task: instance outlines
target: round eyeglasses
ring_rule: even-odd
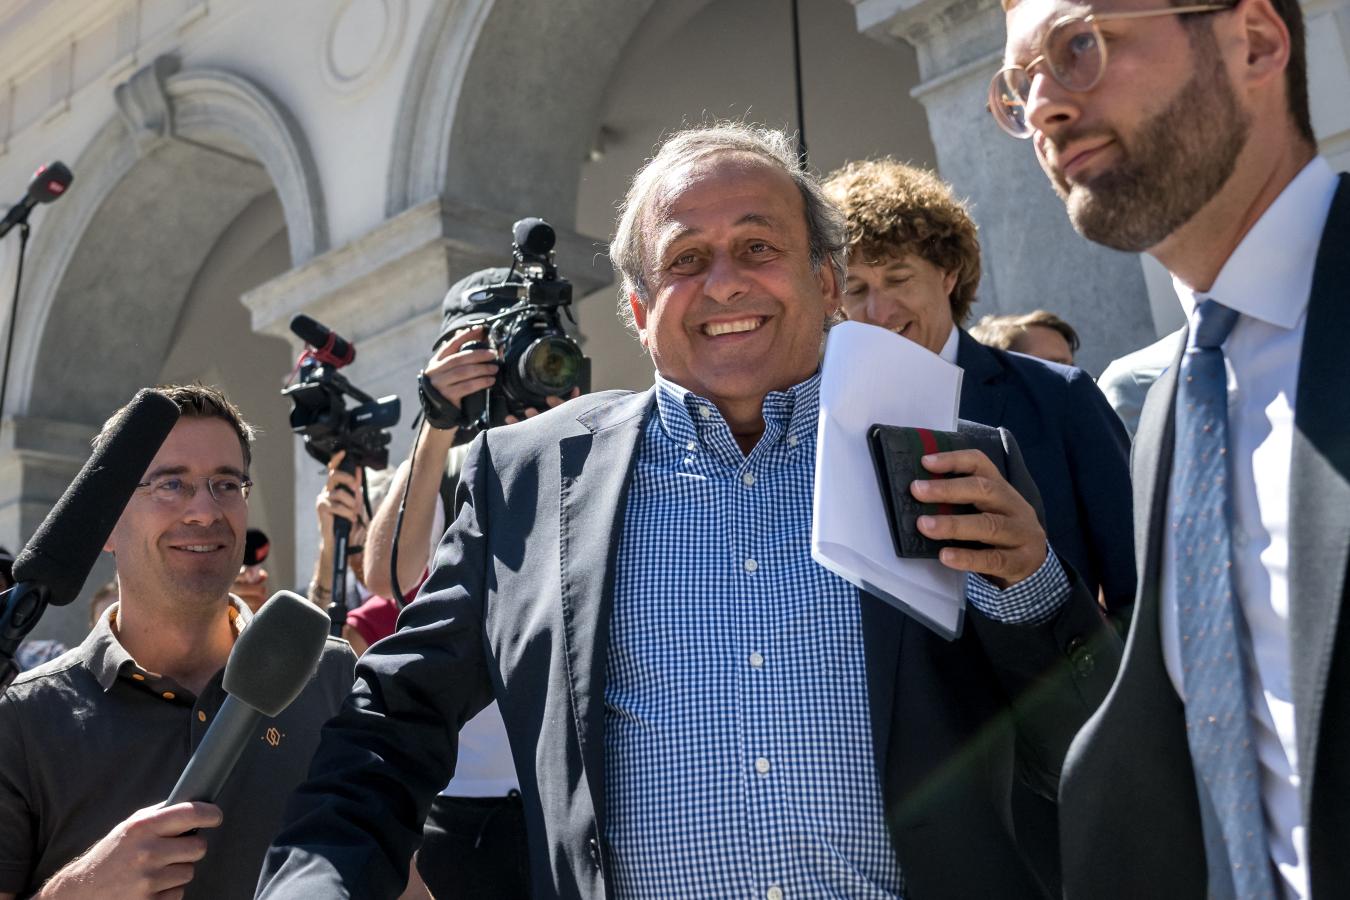
[[[178,475],[163,475],[146,482],[138,483],[138,489],[145,489],[153,501],[167,505],[178,506],[187,503],[196,495],[198,488],[194,480]],[[212,498],[223,508],[239,504],[247,500],[253,483],[249,479],[229,474],[202,477]]]
[[[988,108],[1000,127],[1015,138],[1028,139],[1034,130],[1028,119],[1027,105],[1032,85],[1031,71],[1043,62],[1051,76],[1065,89],[1072,92],[1085,92],[1096,86],[1104,75],[1107,64],[1107,45],[1098,26],[1100,21],[1140,19],[1160,16],[1209,13],[1232,10],[1233,4],[1203,4],[1148,10],[1069,16],[1058,19],[1047,31],[1042,42],[1042,53],[1025,65],[1009,65],[1000,70],[991,81]]]

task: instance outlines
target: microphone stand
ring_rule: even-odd
[[[346,600],[347,577],[351,523],[342,517],[333,516],[334,553],[332,581],[330,590],[331,600],[329,608],[330,626],[330,635],[337,637],[341,637],[347,611]],[[337,469],[354,475],[357,467],[348,454],[339,465]]]
[[[5,691],[20,671],[14,660],[19,646],[36,624],[49,603],[48,588],[34,582],[21,582],[0,595],[0,694]]]
[[[0,423],[3,421],[9,369],[13,342],[17,324],[17,315],[24,259],[30,231],[30,224],[26,220],[19,223],[20,243],[16,276],[9,319],[9,325],[2,373],[0,373]]]

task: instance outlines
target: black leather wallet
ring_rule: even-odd
[[[922,466],[921,459],[925,454],[972,448],[975,443],[959,433],[909,427],[873,424],[867,435],[896,553],[901,558],[937,558],[942,547],[981,547],[978,543],[951,540],[941,541],[928,538],[917,530],[917,518],[922,515],[962,515],[977,512],[970,504],[940,504],[919,502],[911,493],[910,486],[915,479],[942,479],[944,475],[931,473]]]

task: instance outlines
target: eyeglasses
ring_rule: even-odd
[[[137,485],[137,489],[146,489],[152,500],[166,505],[177,506],[187,503],[196,495],[198,488],[194,480],[175,475],[165,475]],[[223,474],[203,477],[211,497],[222,507],[236,506],[247,500],[253,484],[250,480],[234,475]]]
[[[1098,26],[1101,21],[1139,19],[1161,16],[1220,12],[1233,9],[1233,4],[1204,4],[1139,11],[1130,11],[1064,17],[1056,21],[1047,32],[1043,41],[1043,53],[1024,66],[1016,65],[1005,66],[992,79],[989,91],[989,110],[1000,127],[1015,138],[1028,139],[1034,130],[1029,121],[1027,106],[1032,84],[1031,70],[1044,61],[1051,76],[1065,89],[1072,92],[1085,92],[1096,86],[1104,75],[1107,64],[1107,45]]]

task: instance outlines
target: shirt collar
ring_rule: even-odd
[[[1334,170],[1320,155],[1307,164],[1260,217],[1222,267],[1210,291],[1198,293],[1174,277],[1173,284],[1188,320],[1200,301],[1209,297],[1239,313],[1290,330],[1298,324],[1309,302],[1314,268],[1321,238],[1338,183]]]
[[[957,359],[959,339],[959,329],[954,323],[946,341],[938,354],[942,360],[952,365],[957,365]]]
[[[154,675],[140,667],[116,637],[113,628],[121,602],[115,602],[103,613],[79,648],[80,656],[105,692],[110,691],[121,675],[130,677],[133,673],[148,676]],[[230,603],[228,613],[237,635],[251,620],[252,614],[243,601],[233,595],[229,595]]]
[[[730,431],[720,412],[712,402],[667,379],[657,373],[655,377],[658,422],[669,439],[684,447],[708,443],[714,430]],[[804,381],[785,390],[773,391],[766,395],[761,407],[766,427],[760,444],[788,441],[793,447],[814,435],[818,420],[820,374],[819,370]]]

